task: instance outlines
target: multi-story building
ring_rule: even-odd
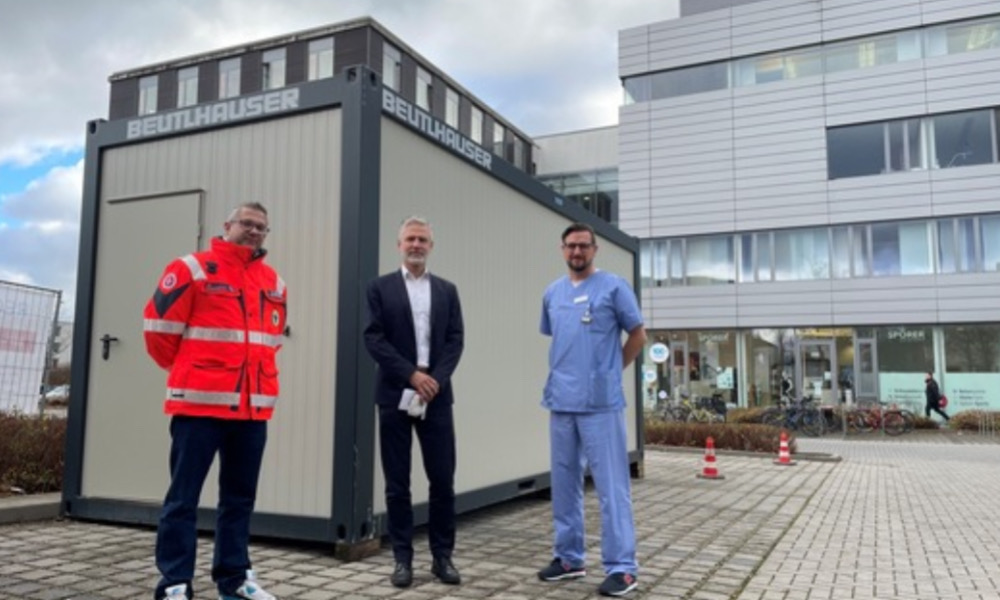
[[[1000,3],[991,0],[681,0],[681,18],[620,31],[619,67],[626,97],[619,124],[620,228],[642,239],[642,300],[652,341],[665,345],[650,349],[661,363],[646,363],[647,401],[678,394],[723,395],[727,400],[750,406],[773,402],[786,380],[795,395],[813,395],[828,403],[856,399],[909,402],[923,408],[924,372],[935,372],[954,410],[1000,406],[1000,37]]]
[[[150,115],[185,107],[204,105],[221,100],[333,77],[351,66],[364,65],[380,75],[382,83],[406,100],[523,171],[532,172],[532,146],[531,139],[372,18],[365,18],[329,25],[116,73],[109,78],[111,84],[109,120]]]

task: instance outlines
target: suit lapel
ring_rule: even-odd
[[[391,280],[392,284],[395,289],[391,290],[391,297],[395,297],[400,299],[400,309],[403,313],[402,316],[407,326],[407,336],[412,342],[414,357],[416,356],[416,351],[415,328],[413,318],[413,313],[406,285],[401,271],[397,271],[395,275]]]

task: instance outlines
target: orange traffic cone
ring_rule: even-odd
[[[796,464],[796,461],[791,460],[791,458],[788,443],[788,437],[787,432],[783,431],[781,433],[778,459],[774,460],[774,464],[785,466],[791,466]]]
[[[711,436],[706,439],[706,444],[703,469],[701,473],[697,474],[697,478],[708,479],[724,479],[723,475],[719,474],[716,464],[714,440]]]

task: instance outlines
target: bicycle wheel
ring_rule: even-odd
[[[849,429],[861,433],[866,433],[872,431],[873,428],[868,415],[867,411],[856,410],[848,413],[847,416]]]
[[[887,435],[896,436],[900,435],[906,431],[905,427],[906,427],[905,419],[900,411],[887,411],[883,414],[882,423],[883,429]]]
[[[904,420],[904,433],[912,432],[915,428],[915,415],[911,411],[903,409],[899,411],[902,416]]]
[[[819,410],[813,409],[808,409],[800,412],[797,421],[798,428],[806,435],[812,437],[817,437],[825,434],[825,423],[822,415]]]
[[[786,424],[786,421],[784,412],[780,410],[772,410],[764,413],[761,417],[761,422],[762,424],[780,428],[784,428]]]

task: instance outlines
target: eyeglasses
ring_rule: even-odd
[[[269,233],[270,229],[266,224],[258,222],[253,220],[247,219],[242,219],[234,221],[237,223],[244,229],[251,229],[257,231],[261,233]]]
[[[563,248],[570,251],[574,251],[578,250],[585,251],[589,250],[596,245],[592,243],[564,243]]]

